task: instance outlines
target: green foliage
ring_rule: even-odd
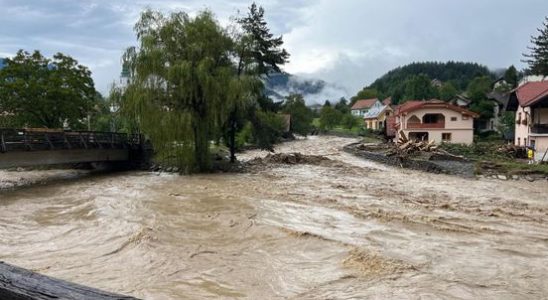
[[[496,151],[505,143],[501,140],[494,142],[476,142],[470,145],[449,143],[444,143],[440,145],[441,148],[453,154],[457,155],[461,155],[471,159],[498,160],[510,159],[513,158],[506,153]]]
[[[6,65],[0,72],[0,111],[10,115],[9,122],[11,126],[21,127],[25,126],[34,127],[61,128],[66,121],[72,129],[84,128],[86,123],[81,121],[88,117],[88,113],[92,110],[95,100],[96,93],[90,71],[69,56],[59,53],[55,54],[50,60],[37,51],[30,53],[20,50],[15,57],[6,59]]]
[[[504,80],[509,84],[512,89],[516,87],[518,87],[517,86],[519,82],[519,77],[517,69],[512,65],[506,71],[504,75]]]
[[[458,91],[451,82],[446,82],[442,84],[442,85],[439,89],[439,97],[440,99],[445,101],[449,101],[453,99],[457,96],[458,92]]]
[[[524,60],[529,66],[530,70],[533,74],[540,75],[548,75],[548,16],[543,23],[543,27],[538,29],[539,35],[531,37],[532,46],[528,47],[530,54],[524,54],[525,60]]]
[[[493,101],[483,99],[481,100],[477,100],[472,102],[470,106],[470,110],[479,114],[480,115],[480,119],[485,120],[486,120],[490,119],[494,117],[494,105]]]
[[[335,106],[335,110],[336,109],[342,113],[345,114],[349,114],[351,111],[351,109],[349,105],[348,106],[348,102],[343,96]]]
[[[253,2],[246,16],[237,20],[244,32],[244,42],[238,52],[244,59],[240,61],[239,69],[244,67],[242,64],[249,66],[249,62],[256,69],[256,73],[261,74],[267,74],[271,72],[281,72],[280,66],[286,63],[289,58],[289,54],[285,49],[281,48],[283,44],[283,40],[282,36],[276,37],[271,33],[264,16],[264,9]]]
[[[418,75],[414,75],[408,78],[405,83],[405,89],[404,100],[427,100],[439,97],[436,88],[432,85],[431,80],[426,74],[420,74]]]
[[[370,99],[377,98],[379,93],[376,88],[365,88],[363,89],[357,93],[357,95],[351,98],[350,106],[351,106],[359,100],[364,99]]]
[[[284,103],[282,111],[286,113],[291,115],[291,128],[292,132],[296,133],[303,136],[307,136],[310,132],[312,128],[313,112],[306,106],[305,101],[302,95],[294,94],[287,97]]]
[[[480,76],[482,77],[477,77],[473,79],[470,83],[467,88],[467,96],[473,101],[478,101],[485,100],[487,96],[487,95],[491,90],[491,80],[489,77],[485,76]]]
[[[349,113],[345,114],[344,114],[340,122],[343,127],[347,129],[351,129],[355,127],[359,127],[363,121],[361,118],[357,117],[354,116]]]
[[[425,74],[432,79],[437,79],[443,82],[451,81],[456,89],[459,91],[465,90],[471,80],[477,76],[493,76],[490,72],[487,67],[474,63],[455,62],[450,61],[445,63],[439,62],[432,62],[414,63],[391,70],[365,89],[374,89],[378,91],[379,96],[392,96],[393,104],[397,104],[405,97],[405,83],[410,77],[421,74]],[[366,98],[375,98],[377,95],[373,97],[354,97],[351,99]]]
[[[210,166],[210,142],[221,124],[228,116],[227,110],[236,102],[251,95],[259,81],[252,78],[238,78],[230,56],[233,46],[233,41],[217,23],[211,12],[203,11],[193,18],[182,12],[175,13],[165,16],[159,12],[147,10],[135,26],[139,47],[129,47],[124,56],[124,60],[132,76],[123,99],[122,110],[138,121],[141,130],[150,137],[156,150],[166,155],[175,157],[175,163],[189,170],[206,171]]]
[[[513,134],[515,130],[515,112],[505,111],[507,112],[503,112],[500,118],[499,123],[497,130],[503,134],[505,136],[513,136]]]
[[[339,125],[343,116],[341,112],[330,106],[324,106],[321,111],[320,114],[320,128],[323,130],[328,130],[332,129],[336,126]]]
[[[243,127],[237,134],[235,138],[236,142],[236,149],[240,149],[247,144],[251,143],[253,140],[253,127],[251,122],[246,122],[246,123]]]
[[[275,37],[271,34],[264,17],[264,9],[253,3],[249,9],[248,14],[244,17],[236,19],[237,24],[241,26],[241,31],[235,31],[232,37],[234,44],[234,56],[236,60],[236,73],[239,81],[248,83],[233,86],[235,93],[228,103],[228,117],[224,122],[223,127],[225,142],[229,148],[231,163],[236,160],[235,152],[237,148],[236,141],[236,133],[241,130],[248,119],[253,117],[253,108],[257,102],[263,111],[278,111],[280,106],[267,97],[260,94],[263,88],[258,79],[274,72],[281,72],[280,66],[287,62],[289,55],[285,49],[281,48],[283,41],[282,37]],[[272,144],[266,147],[272,149]]]
[[[486,76],[481,76],[473,79],[470,83],[467,89],[467,95],[472,101],[470,106],[470,110],[480,114],[480,119],[487,120],[494,117],[494,105],[493,101],[487,99],[487,95],[491,90],[491,79]]]
[[[257,111],[255,123],[253,127],[253,135],[256,145],[262,149],[273,151],[273,145],[278,142],[279,142],[283,135],[285,127],[284,120],[278,114],[271,112]]]

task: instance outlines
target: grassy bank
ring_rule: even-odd
[[[504,150],[506,143],[503,141],[478,141],[469,146],[458,144],[443,144],[441,148],[455,155],[460,155],[473,160],[476,162],[476,174],[494,174],[494,173],[510,175],[520,175],[533,174],[548,175],[548,164],[537,164],[529,165],[526,159],[517,159],[514,152]]]

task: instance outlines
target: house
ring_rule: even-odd
[[[351,108],[351,112],[353,116],[362,117],[363,117],[376,102],[380,100],[376,98],[372,99],[365,99],[356,101],[352,107]]]
[[[492,102],[493,112],[493,117],[488,119],[476,119],[474,125],[475,130],[479,132],[494,131],[499,131],[500,119],[502,113],[506,104],[507,100],[507,95],[503,93],[494,90],[486,95],[488,101]],[[453,99],[449,101],[449,103],[458,106],[462,108],[469,109],[472,103],[471,99],[467,98],[465,94],[460,94]]]
[[[386,105],[378,101],[369,109],[369,111],[363,116],[366,128],[372,130],[383,130],[386,126],[386,121],[388,117],[390,117],[393,111],[390,105]]]
[[[456,105],[460,107],[467,108],[469,107],[472,101],[472,100],[468,98],[463,94],[458,94],[460,95],[457,95],[451,100],[448,102],[454,105]]]
[[[473,143],[473,127],[474,121],[479,115],[464,108],[439,100],[434,99],[427,101],[408,101],[398,107],[394,114],[394,118],[387,121],[387,134],[391,129],[396,137],[402,132],[411,139],[422,140],[432,140],[438,143],[446,142],[450,143],[469,144]]]
[[[543,160],[548,161],[548,154],[546,154],[548,150],[548,81],[540,81],[536,82],[527,82],[512,91],[508,101],[507,111],[516,111],[515,124],[515,138],[514,143],[518,146],[532,146],[536,151],[536,160]]]

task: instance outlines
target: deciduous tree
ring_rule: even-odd
[[[90,71],[69,56],[59,53],[55,54],[51,59],[45,57],[38,51],[31,53],[21,50],[12,58],[5,59],[6,66],[0,72],[0,111],[11,116],[11,126],[22,126],[56,128],[62,128],[66,121],[71,128],[86,128],[85,120],[94,106],[96,93]]]
[[[302,95],[298,94],[294,94],[287,97],[284,103],[283,112],[291,115],[291,128],[292,132],[296,133],[303,136],[307,136],[310,132],[312,127],[313,114],[311,110],[307,107],[304,99]]]

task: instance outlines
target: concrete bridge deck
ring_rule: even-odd
[[[21,167],[62,164],[97,162],[128,162],[137,158],[143,146],[141,136],[120,133],[80,131],[70,131],[39,129],[0,129],[0,168]]]

